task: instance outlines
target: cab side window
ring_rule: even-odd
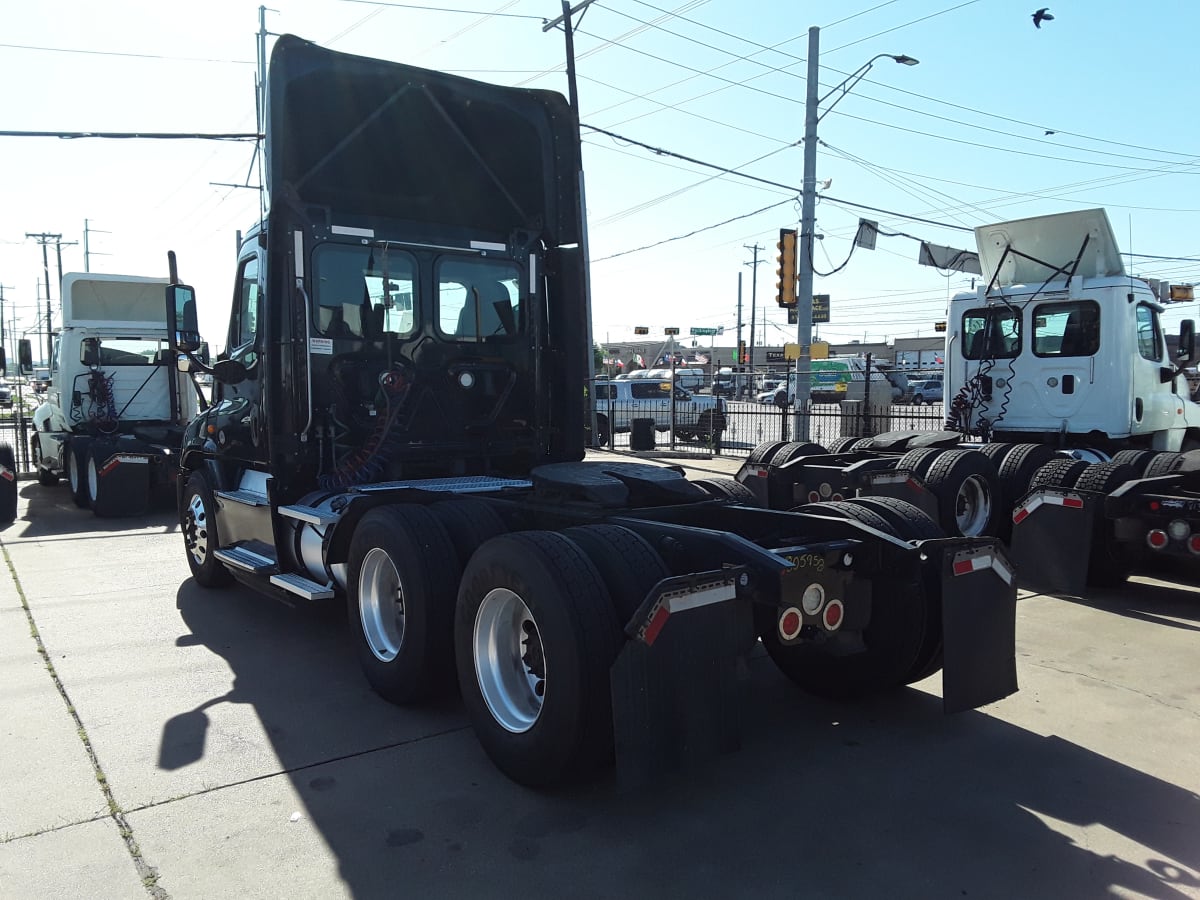
[[[260,287],[258,277],[260,265],[256,256],[242,262],[239,272],[229,338],[230,349],[242,348],[253,343],[257,335]]]
[[[1162,338],[1158,318],[1155,310],[1144,304],[1136,306],[1137,345],[1140,355],[1145,359],[1157,362],[1162,361]]]
[[[1100,308],[1094,301],[1069,301],[1059,303],[1041,304],[1033,310],[1034,354],[1039,357],[1078,357],[1094,355],[1100,348]]]

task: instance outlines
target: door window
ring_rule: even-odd
[[[1162,361],[1162,340],[1158,317],[1155,310],[1148,305],[1140,304],[1136,309],[1137,342],[1140,355],[1148,360],[1158,362]]]
[[[233,350],[253,344],[257,334],[260,288],[258,277],[259,265],[257,257],[251,257],[241,264],[237,285],[234,315],[231,322],[230,345]]]

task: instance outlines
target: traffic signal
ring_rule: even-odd
[[[947,329],[947,323],[944,321],[938,321],[940,322],[935,322],[934,327],[935,332],[945,332]]]
[[[779,250],[778,259],[779,266],[777,270],[777,304],[783,307],[795,307],[797,300],[796,296],[797,262],[796,256],[797,248],[797,231],[793,229],[780,229],[780,239],[777,245]]]
[[[737,358],[738,364],[744,365],[748,363],[748,354],[746,348],[746,344],[743,340],[738,342]]]
[[[649,328],[646,326],[635,326],[634,331],[635,335],[649,335]]]

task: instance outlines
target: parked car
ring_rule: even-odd
[[[607,444],[610,433],[630,432],[634,418],[653,418],[655,430],[662,432],[670,430],[672,402],[675,409],[675,436],[682,440],[702,439],[719,443],[726,424],[725,400],[707,395],[694,395],[676,385],[673,390],[670,381],[644,379],[620,381],[601,379],[595,383],[594,395],[601,443]]]
[[[0,380],[0,408],[12,409],[13,405],[13,392],[12,387],[8,382]]]
[[[906,401],[915,405],[941,403],[943,399],[943,386],[941,378],[924,380],[910,380],[905,396]]]

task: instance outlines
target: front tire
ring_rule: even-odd
[[[190,474],[186,482],[180,514],[181,532],[184,538],[187,561],[193,578],[201,586],[207,588],[223,587],[231,583],[233,579],[228,569],[214,557],[214,553],[220,546],[215,515],[215,504],[208,480],[203,472],[195,471]]]
[[[370,510],[355,528],[349,551],[348,611],[355,648],[366,679],[377,693],[394,704],[413,704],[442,691],[451,681],[454,600],[461,570],[451,540],[435,515],[421,505],[400,504]]]
[[[622,646],[621,627],[599,571],[579,546],[562,534],[536,531],[503,535],[488,542],[472,557],[461,582],[455,618],[455,646],[460,686],[469,719],[484,750],[501,771],[516,782],[532,786],[554,785],[588,776],[614,755],[609,670]]]

